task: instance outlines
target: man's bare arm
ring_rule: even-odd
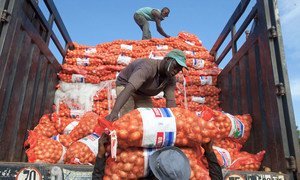
[[[161,26],[161,19],[162,21],[161,16],[159,12],[160,11],[158,11],[154,9],[153,11],[152,9],[152,14],[154,17],[154,18],[156,25],[157,31],[163,36],[169,38],[167,37],[171,37],[170,36],[166,34]]]

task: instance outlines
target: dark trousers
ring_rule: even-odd
[[[136,13],[134,15],[134,19],[135,21],[142,31],[143,32],[142,39],[151,39],[151,33],[149,29],[149,23],[144,16],[140,15]]]

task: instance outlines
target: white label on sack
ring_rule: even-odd
[[[195,55],[195,52],[193,51],[185,51],[183,52],[187,55]]]
[[[90,58],[78,58],[76,59],[77,65],[82,66],[88,66],[90,64],[89,59]]]
[[[231,164],[231,157],[229,152],[225,149],[214,146],[213,145],[213,149],[214,149],[221,155],[223,163],[223,167],[226,168],[230,166]]]
[[[157,45],[156,48],[158,50],[168,50],[169,46],[168,48],[168,45]]]
[[[77,120],[74,121],[67,125],[63,131],[63,134],[70,134],[70,133],[79,123],[79,121],[75,121]]]
[[[133,46],[131,45],[121,44],[121,49],[132,50],[133,50]]]
[[[85,54],[93,54],[97,52],[96,48],[89,48],[85,49]]]
[[[204,67],[205,63],[206,62],[202,59],[193,59],[193,67],[196,69],[200,69]]]
[[[79,140],[79,142],[81,142],[88,146],[89,148],[95,156],[97,156],[98,150],[98,139],[101,137],[99,136],[95,133],[93,133]]]
[[[141,115],[143,123],[143,132],[142,147],[150,148],[157,147],[161,147],[170,146],[174,145],[176,138],[176,121],[175,117],[172,112],[169,108],[138,108],[139,111]]]
[[[60,158],[57,163],[64,163],[64,156],[66,152],[66,148],[62,145],[62,154]]]
[[[201,85],[212,85],[212,76],[200,76],[200,81]]]
[[[228,137],[232,137],[238,139],[238,138],[242,138],[244,135],[245,126],[244,125],[239,119],[232,115],[227,113],[224,114],[230,119],[231,123],[231,129],[229,134]]]
[[[206,103],[205,102],[205,97],[200,97],[192,96],[192,101],[195,102],[202,104]]]
[[[202,115],[202,111],[197,111],[195,112],[198,117],[201,117]]]
[[[126,65],[128,65],[131,61],[131,57],[127,56],[119,55],[117,60],[117,64]]]
[[[159,56],[155,55],[152,51],[149,56],[150,59],[161,60],[165,59],[164,58],[163,56]]]
[[[85,77],[83,75],[77,74],[72,74],[72,82],[75,83],[85,83]]]
[[[195,44],[196,43],[186,40],[185,42],[190,45],[194,46]]]
[[[71,109],[70,112],[71,117],[74,118],[78,118],[83,116],[85,112],[83,111],[85,110],[81,110]]]
[[[148,148],[144,148],[143,154],[144,158],[144,177],[148,176],[150,167],[149,166],[149,162],[148,164],[149,158],[156,150],[157,152],[157,149]]]
[[[162,90],[161,92],[153,97],[153,98],[157,99],[161,99],[164,98],[164,92]]]

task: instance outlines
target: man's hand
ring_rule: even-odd
[[[202,146],[206,153],[207,152],[213,152],[213,148],[212,147],[213,143],[212,140],[207,143],[202,144]]]
[[[105,152],[106,152],[104,144],[108,142],[108,135],[106,133],[102,133],[101,138],[99,138],[98,143],[98,152],[97,156],[100,158],[104,158]]]
[[[111,121],[111,122],[116,120],[117,118],[118,120],[118,115],[114,113],[111,113],[105,117],[106,120]]]

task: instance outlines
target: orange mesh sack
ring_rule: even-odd
[[[148,163],[149,156],[156,151],[153,149],[134,148],[130,148],[125,150],[120,150],[118,157],[116,161],[110,157],[106,162],[104,180],[113,179],[135,179],[145,177],[149,174],[150,169]],[[183,151],[189,160],[191,168],[191,174],[190,179],[194,180],[205,179],[210,179],[209,175],[208,170],[202,163],[199,159],[199,154],[194,150],[190,148],[182,148],[181,150]]]
[[[218,129],[218,133],[216,136],[217,139],[222,139],[227,138],[227,137],[236,142],[237,142],[242,145],[247,141],[250,135],[250,133],[252,125],[252,119],[250,115],[248,114],[240,115],[236,115],[234,116],[228,113],[221,111],[214,110],[206,106],[201,106],[198,113],[197,111],[196,113],[197,115],[207,121],[213,122],[214,126]]]
[[[193,45],[202,46],[202,42],[200,41],[196,35],[186,32],[180,32],[178,35],[178,37],[182,39],[188,43],[189,44]]]
[[[64,134],[69,134],[79,123],[80,122],[76,119],[64,117],[55,117],[57,118],[52,118],[53,121],[55,125],[55,127],[59,133]]]
[[[104,119],[99,121],[100,125],[103,125],[110,129],[112,134],[116,132],[119,147],[123,148],[130,147],[161,147],[174,145],[179,146],[193,146],[194,143],[198,144],[204,142],[208,142],[212,136],[213,138],[217,131],[211,122],[207,122],[202,119],[197,117],[194,113],[185,109],[177,108],[138,108],[123,116],[111,124]]]
[[[66,151],[65,147],[57,141],[56,141],[52,139],[40,136],[36,133],[34,131],[30,131],[29,134],[28,138],[25,143],[24,146],[29,146],[29,149],[26,150],[26,154],[28,158],[28,162],[33,163],[63,163],[63,158]]]
[[[218,139],[214,141],[214,145],[218,147],[226,149],[230,151],[241,151],[239,150],[243,147],[242,146],[240,143],[236,142],[233,140],[231,139],[233,138],[226,138],[222,139]]]
[[[74,142],[94,132],[94,129],[98,123],[98,117],[99,117],[96,113],[92,112],[87,112],[80,118],[79,122],[75,121],[71,122],[66,128],[70,128],[65,130],[71,133],[67,134],[58,135],[54,137],[53,138],[60,142],[66,147],[68,147]]]
[[[213,146],[214,152],[221,167],[226,169],[233,170],[251,171],[255,171],[259,170],[262,161],[264,156],[265,152],[264,150],[256,154],[251,154],[247,152],[234,149],[228,149],[222,148],[215,146]],[[204,163],[207,164],[207,162]]]
[[[75,141],[86,136],[87,135],[93,133],[94,129],[98,122],[98,116],[96,113],[92,112],[86,112],[81,118],[78,124],[69,134],[72,140]]]
[[[95,163],[96,157],[98,150],[98,140],[100,137],[98,134],[94,133],[93,133],[77,141],[70,145],[70,146],[67,150],[65,155],[65,159],[64,160],[66,164],[87,164],[91,165]]]
[[[58,134],[58,133],[55,127],[55,124],[51,121],[50,116],[49,114],[46,114],[42,116],[40,120],[38,125],[33,129],[33,131],[40,135],[47,137],[48,137],[48,138]]]
[[[260,167],[262,161],[264,157],[265,151],[263,150],[255,154],[251,154],[247,152],[241,151],[243,152],[238,152],[233,155],[233,160],[231,164],[228,169],[233,170],[252,171],[258,171]]]

